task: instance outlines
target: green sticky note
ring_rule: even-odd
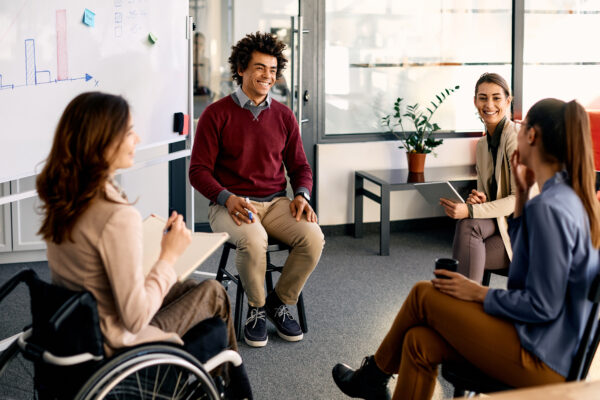
[[[148,40],[153,44],[157,43],[158,37],[152,33],[149,33],[148,36]]]

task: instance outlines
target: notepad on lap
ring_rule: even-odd
[[[445,198],[455,202],[460,202],[464,203],[463,199],[453,186],[447,181],[443,182],[435,182],[419,183],[415,183],[414,186],[419,192],[428,202],[433,205],[439,205],[440,198]]]
[[[184,280],[195,270],[215,251],[230,237],[227,233],[211,233],[193,232],[191,243],[175,263],[174,268],[180,282]],[[156,216],[149,216],[143,222],[143,265],[144,275],[148,274],[158,259],[160,254],[162,237],[163,237],[166,220]]]

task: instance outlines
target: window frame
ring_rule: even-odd
[[[512,29],[511,80],[513,99],[511,107],[512,115],[518,119],[522,119],[523,79],[523,56],[524,34],[524,0],[512,0]],[[325,134],[325,115],[326,111],[325,92],[325,62],[320,62],[316,75],[318,94],[320,100],[317,109],[318,116],[317,121],[317,127],[316,144],[354,143],[378,141],[387,141],[398,140],[392,133],[382,131],[378,132],[335,134]],[[314,33],[320,38],[316,56],[320,60],[325,60],[326,26],[326,8],[325,1],[318,1],[317,22],[318,31]],[[483,132],[463,131],[441,131],[434,134],[433,137],[446,139],[457,138],[480,137]]]

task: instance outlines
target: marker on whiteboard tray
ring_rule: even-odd
[[[245,210],[247,211],[249,219],[251,220],[249,221],[253,221],[253,214],[250,210],[246,208]],[[248,197],[245,197],[245,199],[246,203],[250,203],[250,201]]]

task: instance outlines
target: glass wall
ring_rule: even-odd
[[[196,24],[194,47],[194,110],[195,118],[199,117],[207,105],[233,92],[237,86],[232,80],[228,59],[233,45],[247,34],[258,31],[276,34],[283,41],[287,44],[286,57],[290,60],[291,16],[298,14],[298,0],[255,0],[251,2],[244,0],[190,0],[190,15],[194,17]],[[291,66],[288,64],[283,76],[272,89],[272,95],[280,102],[290,105],[291,99],[288,82],[290,82]]]
[[[575,98],[586,107],[600,109],[600,46],[597,41],[600,36],[600,1],[570,0],[525,0],[524,38],[523,99],[524,114],[537,101],[546,97],[555,97],[567,101]]]
[[[473,106],[474,84],[482,72],[498,72],[510,82],[511,74],[512,1],[505,0],[470,1],[466,0],[398,1],[326,0],[325,78],[326,111],[325,135],[384,132],[380,122],[381,116],[392,113],[394,100],[401,96],[407,104],[419,103],[425,105],[435,99],[435,95],[445,88],[460,85],[460,89],[439,108],[434,119],[444,131],[482,131],[482,125]]]

